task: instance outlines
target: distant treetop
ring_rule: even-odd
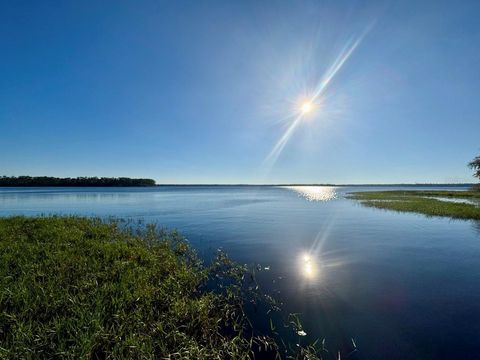
[[[480,179],[480,156],[477,156],[468,164],[470,168],[472,168],[474,171],[474,176]]]
[[[2,176],[0,179],[0,187],[35,187],[52,186],[75,187],[113,187],[152,186],[156,185],[155,180],[151,179],[122,177],[116,178],[100,177],[102,178],[94,177],[62,178],[42,176],[38,177],[24,176],[12,177]]]

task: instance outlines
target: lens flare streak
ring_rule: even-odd
[[[333,63],[328,69],[312,93],[304,99],[303,103],[298,107],[290,117],[293,120],[284,133],[263,162],[270,162],[270,167],[274,164],[303,118],[314,110],[314,105],[322,98],[327,88],[337,74],[352,55],[360,44],[366,35],[371,29],[373,25],[371,23],[361,35],[356,38],[352,37],[343,48]]]
[[[299,124],[303,117],[302,113],[296,117],[276,144],[268,155],[265,160],[266,162],[270,161],[273,163],[275,163],[278,157],[292,135],[295,129]]]
[[[365,31],[356,41],[350,40],[347,44],[343,49],[340,54],[326,73],[323,78],[320,82],[312,96],[312,101],[314,101],[320,97],[335,76],[345,63],[351,56],[355,50],[361,42],[366,34]]]

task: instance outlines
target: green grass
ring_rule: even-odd
[[[303,345],[298,336],[293,344],[281,338],[276,328],[295,334],[303,329],[297,314],[290,314],[286,320],[273,321],[268,313],[280,315],[278,304],[270,295],[260,293],[255,278],[255,271],[234,263],[221,250],[207,267],[203,264],[189,245],[177,232],[165,232],[152,225],[134,224],[119,220],[105,220],[77,217],[0,217],[0,359],[240,359],[250,359],[268,354],[268,358],[319,359],[326,352],[325,340]],[[255,327],[256,320],[270,323],[271,332],[261,333]],[[246,314],[255,313],[255,321]]]
[[[362,205],[375,208],[393,210],[401,212],[409,212],[420,213],[429,216],[438,216],[462,219],[469,219],[480,220],[480,207],[470,204],[449,202],[430,198],[433,197],[438,197],[464,199],[480,199],[480,192],[474,191],[374,191],[370,192],[358,192],[350,193],[347,197],[360,201]]]
[[[259,345],[276,348],[270,338],[254,336],[244,312],[245,295],[242,284],[245,268],[232,263],[221,253],[210,266],[204,266],[178,234],[159,231],[152,226],[141,232],[134,232],[120,222],[72,217],[55,217],[35,218],[14,217],[0,219],[0,358],[131,359],[175,358],[210,359],[247,358]],[[220,287],[205,287],[213,279],[223,279]]]

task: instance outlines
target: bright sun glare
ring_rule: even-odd
[[[312,103],[308,101],[305,101],[301,106],[301,112],[304,114],[306,114],[312,111],[313,107]]]
[[[314,277],[316,272],[316,266],[311,256],[307,253],[306,253],[302,255],[301,268],[301,270],[303,274],[306,278],[310,279]]]

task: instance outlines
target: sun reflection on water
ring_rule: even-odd
[[[313,258],[308,254],[304,254],[301,256],[300,265],[301,271],[304,277],[308,279],[314,278],[317,272],[317,267],[315,262]]]
[[[292,190],[296,192],[301,196],[310,201],[328,201],[337,198],[336,187],[330,186],[286,186],[285,188]]]

